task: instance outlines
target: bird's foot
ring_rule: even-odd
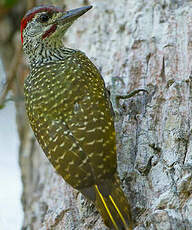
[[[120,106],[120,100],[123,99],[127,99],[132,97],[141,92],[143,92],[149,94],[149,92],[145,89],[137,89],[130,92],[130,93],[123,95],[115,95],[115,97],[116,107],[119,108]]]

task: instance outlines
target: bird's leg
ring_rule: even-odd
[[[127,94],[123,95],[115,95],[115,99],[116,107],[119,108],[120,106],[120,100],[122,99],[126,99],[130,98],[134,96],[140,92],[144,92],[148,94],[149,92],[145,89],[137,89],[135,90],[134,90]]]
[[[111,99],[113,103],[113,110],[116,118],[117,120],[119,116],[121,112],[120,113],[121,107],[120,100],[125,99],[131,98],[132,97],[141,92],[149,94],[149,92],[145,89],[137,89],[130,92],[131,93],[120,95],[122,94],[116,94],[115,96],[115,94],[111,96]]]
[[[111,99],[113,103],[113,107],[115,115],[118,116],[119,112],[119,108],[121,107],[120,102],[121,99],[127,99],[132,97],[141,92],[148,93],[146,94],[150,93],[145,89],[138,89],[134,90],[129,93],[123,95],[119,94],[116,94],[115,89],[117,89],[116,83],[117,84],[118,82],[118,88],[125,88],[126,86],[123,78],[119,77],[113,77],[112,80],[112,85],[110,90],[111,92]]]

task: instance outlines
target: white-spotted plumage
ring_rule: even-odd
[[[121,229],[128,229],[127,224],[131,220],[129,208],[129,205],[120,187],[118,178],[116,174],[117,161],[116,160],[116,142],[112,106],[103,80],[98,70],[90,60],[82,52],[64,47],[62,41],[63,34],[76,18],[88,11],[92,7],[85,7],[67,12],[59,8],[51,6],[40,6],[29,11],[24,17],[21,24],[21,34],[24,50],[29,59],[30,69],[30,73],[25,81],[24,88],[26,107],[27,112],[31,126],[37,139],[48,158],[55,168],[58,173],[71,185],[80,191],[95,203],[105,222],[110,228]],[[120,210],[110,202],[109,198],[119,206]],[[108,208],[113,213],[109,216]],[[117,222],[113,221],[113,216]]]

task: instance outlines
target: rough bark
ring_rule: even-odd
[[[108,1],[98,0],[93,3],[94,8],[75,23],[65,37],[64,42],[66,46],[77,48],[85,52],[97,66],[100,70],[111,93],[111,97],[116,114],[116,123],[118,158],[118,169],[124,190],[131,204],[135,225],[135,230],[147,230],[160,229],[169,230],[173,229],[182,230],[192,229],[192,151],[191,116],[192,78],[191,74],[192,58],[192,2],[185,0],[112,0]],[[36,142],[30,129],[23,118],[24,105],[22,101],[17,104],[18,114],[18,125],[21,139],[20,156],[20,162],[23,178],[23,204],[25,217],[22,229],[42,229],[67,230],[106,229],[93,204],[89,203],[83,196],[63,181],[61,177],[56,174]],[[121,100],[119,109],[115,101],[115,95],[125,94],[137,88],[146,88],[149,94],[141,93],[129,99]],[[67,8],[78,7],[87,1],[65,0]]]

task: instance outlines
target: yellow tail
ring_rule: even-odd
[[[105,181],[105,184],[99,185],[95,185],[96,197],[95,204],[103,219],[105,224],[111,229],[118,230],[131,230],[133,229],[132,224],[132,220],[131,215],[130,206],[121,188],[119,182],[119,180],[116,175],[113,179]]]

